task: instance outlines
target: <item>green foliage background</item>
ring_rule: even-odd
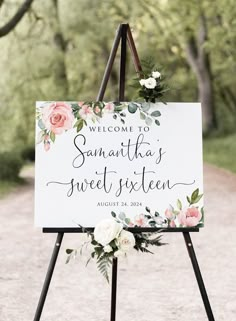
[[[0,69],[1,73],[0,82],[0,120],[1,138],[0,151],[16,149],[20,150],[34,145],[34,117],[36,100],[94,100],[98,91],[117,26],[125,21],[130,23],[135,41],[140,57],[153,56],[156,62],[163,68],[168,80],[168,85],[173,89],[167,93],[166,101],[194,101],[198,100],[197,89],[197,81],[194,73],[187,61],[186,50],[186,41],[190,35],[197,35],[199,15],[202,9],[207,18],[208,38],[204,45],[204,49],[209,52],[213,76],[213,83],[218,123],[217,135],[224,135],[235,131],[236,113],[236,95],[234,89],[236,85],[235,71],[236,43],[235,27],[236,23],[236,7],[233,0],[203,0],[199,1],[187,0],[128,0],[106,0],[102,1],[94,0],[58,0],[58,11],[53,0],[35,0],[31,9],[15,29],[8,35],[0,39]],[[118,69],[114,68],[105,99],[110,100],[116,100],[117,95]],[[8,20],[22,1],[6,2],[1,9],[2,24]],[[131,80],[136,76],[130,60],[129,59],[127,79]],[[135,99],[135,93],[133,88],[127,86],[126,96],[127,100]]]

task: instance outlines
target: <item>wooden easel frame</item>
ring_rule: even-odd
[[[119,101],[125,101],[125,86],[126,64],[127,41],[129,46],[131,53],[134,66],[137,73],[142,73],[142,69],[135,45],[130,28],[128,24],[121,24],[118,28],[110,54],[103,78],[97,97],[97,101],[102,101],[104,97],[105,92],[120,42],[121,42],[120,70],[119,89]],[[63,240],[64,233],[80,233],[83,231],[78,228],[43,228],[43,233],[57,233],[57,237],[43,286],[34,318],[33,321],[40,321],[41,316],[54,270],[60,248]],[[196,256],[190,234],[190,232],[199,232],[199,228],[161,228],[162,232],[181,232],[183,235],[187,249],[198,284],[206,312],[209,321],[215,321],[213,314],[201,273]],[[115,321],[116,317],[116,306],[117,284],[117,273],[118,259],[114,257],[112,267],[111,298],[111,310],[110,321]],[[132,232],[144,232],[161,230],[157,228],[131,228]]]

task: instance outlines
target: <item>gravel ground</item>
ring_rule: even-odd
[[[155,250],[155,255],[136,254],[124,260],[119,260],[117,315],[117,321],[195,321],[203,321],[207,319],[195,278],[181,233],[170,233],[164,235],[164,240],[170,244]],[[29,321],[33,318],[40,292],[56,235],[42,234],[41,230],[33,227],[33,170],[25,172],[29,183],[0,201],[1,228],[0,237],[0,321]],[[216,321],[236,321],[236,235],[235,231],[236,217],[234,206],[236,198],[236,175],[209,165],[205,165],[205,193],[206,227],[199,233],[192,233],[192,237]],[[66,266],[65,248],[76,246],[81,242],[82,235],[65,235],[59,257],[41,320],[46,321],[71,321],[75,320],[98,321],[108,321],[110,313],[110,288],[97,271],[93,262],[85,269],[83,262],[77,260]]]

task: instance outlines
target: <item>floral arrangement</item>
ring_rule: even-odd
[[[157,126],[161,125],[158,119],[161,115],[160,111],[155,108],[154,111],[150,103],[122,102],[124,103],[116,102],[104,102],[98,101],[100,102],[44,102],[37,110],[36,115],[37,125],[40,129],[37,141],[38,144],[43,143],[45,151],[49,151],[51,144],[55,142],[57,136],[60,135],[69,130],[74,129],[78,132],[90,122],[94,123],[99,122],[102,117],[107,114],[112,114],[114,119],[120,120],[122,124],[125,124],[126,111],[132,114],[139,110],[141,120],[142,118],[149,127],[154,122]]]
[[[164,77],[160,72],[155,64],[152,58],[148,58],[150,59],[144,60],[142,62],[142,67],[143,67],[142,71],[138,73],[138,78],[136,78],[134,83],[133,86],[134,87],[138,89],[138,95],[139,97],[144,99],[146,102],[150,102],[154,103],[158,100],[164,103],[166,103],[162,100],[164,95],[169,89],[165,83],[164,82]]]
[[[148,248],[149,245],[156,246],[161,246],[165,244],[161,242],[161,235],[156,236],[156,233],[133,233],[127,230],[123,224],[117,220],[113,219],[104,219],[95,226],[94,232],[90,232],[82,227],[83,232],[87,232],[87,234],[90,239],[90,241],[83,243],[80,249],[80,253],[82,254],[83,248],[88,246],[90,243],[92,246],[92,250],[89,258],[86,264],[88,264],[91,259],[95,259],[97,264],[98,269],[106,279],[109,283],[109,268],[112,263],[112,259],[125,256],[134,249],[141,252],[152,253]],[[75,258],[79,250],[69,249],[66,250],[68,257],[66,263],[68,263],[71,258]]]
[[[176,203],[176,208],[171,205],[166,209],[163,215],[162,215],[157,211],[152,212],[149,207],[145,207],[145,213],[140,214],[135,216],[133,221],[129,218],[122,212],[118,215],[114,212],[111,213],[114,218],[128,228],[133,227],[144,227],[163,228],[172,227],[170,228],[179,227],[202,227],[204,223],[204,208],[199,206],[197,203],[200,201],[204,194],[199,194],[199,189],[195,189],[191,195],[186,197],[187,205],[183,207],[183,202],[178,199]]]
[[[114,258],[122,257],[126,256],[134,249],[141,252],[152,253],[148,248],[150,246],[161,246],[166,244],[161,242],[161,235],[156,235],[158,232],[153,231],[149,233],[143,232],[137,232],[127,231],[131,228],[141,228],[145,227],[158,228],[193,227],[199,227],[203,226],[204,220],[204,211],[203,207],[200,208],[197,204],[203,196],[203,194],[199,194],[199,189],[196,189],[191,195],[186,197],[188,205],[184,207],[179,199],[177,200],[176,209],[171,205],[166,209],[164,214],[162,217],[156,210],[154,213],[147,207],[145,208],[145,212],[135,216],[132,221],[123,211],[117,215],[115,212],[111,212],[112,218],[103,220],[97,224],[93,233],[80,226],[84,232],[86,232],[90,240],[83,243],[80,249],[67,249],[66,251],[68,255],[67,262],[76,257],[78,252],[82,254],[84,248],[88,248],[88,245],[92,245],[92,249],[87,264],[89,263],[91,259],[95,259],[97,264],[98,269],[109,283],[109,268]]]

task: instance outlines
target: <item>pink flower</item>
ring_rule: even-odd
[[[50,138],[49,135],[46,134],[44,137],[44,141],[47,142],[48,142]]]
[[[174,221],[175,220],[171,220],[169,226],[173,228],[177,226],[176,225]]]
[[[82,107],[84,103],[85,102],[80,101],[79,103],[78,101],[78,106]]]
[[[51,131],[55,134],[62,134],[64,130],[72,129],[72,125],[74,120],[74,115],[73,115],[71,107],[63,102],[56,102],[52,104],[44,107],[42,113],[42,120],[46,128],[47,129]]]
[[[134,221],[135,225],[142,227],[146,226],[147,220],[147,219],[144,214],[140,214],[136,216],[135,215]]]
[[[191,207],[186,210],[181,210],[179,214],[178,215],[178,219],[180,224],[187,227],[193,227],[197,225],[200,221],[202,217],[202,215],[200,211],[195,207]]]
[[[44,147],[45,151],[48,151],[50,148],[50,143],[48,141],[44,143]]]
[[[96,114],[100,113],[101,110],[100,109],[97,105],[94,110]]]
[[[175,216],[173,212],[169,209],[166,209],[165,214],[166,218],[170,220],[173,220],[171,219],[175,218]]]
[[[88,119],[92,119],[94,115],[93,111],[91,107],[87,105],[83,105],[79,111],[79,114],[81,118],[85,120]]]
[[[115,112],[114,111],[114,107],[115,108],[113,103],[107,103],[104,108],[104,112],[111,113]]]

